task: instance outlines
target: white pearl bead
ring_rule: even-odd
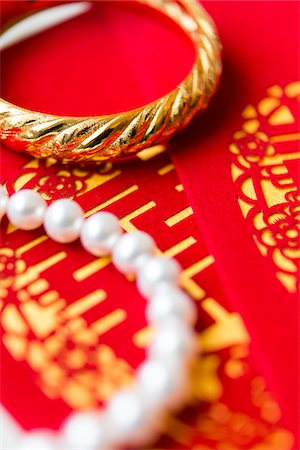
[[[156,289],[146,308],[146,317],[150,323],[156,326],[160,326],[162,324],[168,319],[173,318],[190,325],[194,325],[197,318],[197,310],[193,301],[179,288],[169,284],[163,284]]]
[[[86,220],[85,221],[82,228],[80,237],[83,246],[87,251],[96,256],[103,256],[109,254],[122,232],[117,217],[110,213],[106,212],[101,212],[93,215]]]
[[[140,366],[137,372],[137,380],[139,385],[145,396],[145,401],[151,405],[155,405],[172,409],[178,407],[187,398],[189,383],[188,371],[186,365],[179,360],[169,363],[165,361],[154,360],[150,359]]]
[[[74,241],[79,237],[81,228],[83,223],[83,212],[80,206],[74,201],[66,199],[61,199],[53,202],[48,208],[45,214],[44,223],[45,230],[49,237],[58,242],[67,243]]]
[[[106,431],[106,424],[101,413],[93,412],[82,412],[80,413],[75,413],[70,416],[65,423],[63,429],[63,434],[69,450],[97,450],[107,448]]]
[[[8,200],[8,196],[6,191],[5,190],[1,184],[0,187],[0,221],[4,215],[5,215],[7,207]]]
[[[150,256],[154,254],[155,247],[155,243],[153,239],[147,233],[140,231],[136,231],[138,232],[127,233],[120,237],[117,242],[113,249],[112,256],[113,261],[116,267],[122,272],[127,274],[134,273],[142,266],[146,259]]]
[[[156,433],[156,429],[153,420],[155,415],[148,409],[144,398],[138,390],[120,391],[113,396],[107,406],[107,416],[109,424],[109,437],[113,445],[125,445],[142,446],[149,443],[149,440],[155,439]]]
[[[43,220],[47,205],[45,201],[40,194],[32,190],[25,189],[15,193],[9,198],[7,208],[7,215],[11,223],[17,227],[24,230],[30,230],[35,229],[41,226],[43,222]]]
[[[64,447],[58,447],[58,442],[56,436],[52,433],[46,430],[39,430],[37,431],[31,432],[24,434],[16,450],[56,450]]]
[[[137,286],[142,295],[148,297],[152,294],[159,284],[164,283],[170,283],[178,286],[180,274],[180,265],[176,260],[172,259],[162,256],[156,256],[149,259],[140,269],[138,273],[137,282]]]
[[[169,320],[157,329],[156,333],[147,351],[149,355],[153,357],[153,359],[157,359],[165,361],[173,361],[178,359],[184,362],[190,361],[195,355],[197,351],[196,335],[188,326],[177,320]]]

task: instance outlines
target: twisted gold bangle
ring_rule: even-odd
[[[0,99],[0,140],[9,147],[17,151],[22,151],[40,158],[53,157],[59,160],[68,161],[87,161],[100,162],[131,155],[143,149],[166,141],[188,124],[197,112],[206,108],[217,86],[221,71],[220,44],[215,27],[207,13],[195,0],[136,0],[162,12],[175,21],[189,35],[193,42],[196,50],[196,58],[191,71],[185,79],[171,92],[148,105],[126,112],[102,116],[86,117],[78,117],[58,116],[27,110]]]

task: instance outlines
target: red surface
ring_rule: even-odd
[[[146,216],[136,221],[136,226],[151,232],[163,250],[178,241],[186,226],[186,221],[176,229],[176,236],[158,224],[190,203],[195,213],[190,229],[200,243],[195,253],[212,253],[216,262],[213,276],[203,273],[201,281],[209,295],[218,297],[229,310],[240,312],[251,336],[251,370],[263,376],[284,413],[281,424],[297,437],[299,417],[298,404],[299,356],[299,295],[289,293],[277,279],[273,263],[260,253],[252,237],[252,230],[242,216],[230,170],[232,156],[228,148],[234,134],[242,125],[241,111],[250,103],[255,105],[264,97],[266,89],[275,84],[283,87],[299,78],[298,54],[299,2],[248,2],[208,1],[203,3],[216,22],[224,48],[224,74],[220,89],[210,108],[170,145],[170,154],[187,197],[174,197],[168,184],[155,177],[157,167],[163,164],[164,159],[141,165],[124,166],[122,176],[80,197],[79,201],[86,210],[97,203],[100,196],[106,199],[135,183],[142,187],[132,198],[107,209],[121,216],[153,198],[160,205],[149,222]],[[41,34],[38,39],[29,39],[4,52],[2,59],[1,91],[4,98],[21,106],[58,114],[100,114],[128,109],[148,102],[170,90],[186,75],[193,61],[193,50],[187,38],[169,21],[133,3],[129,6],[123,2],[96,2],[91,12]],[[49,401],[34,383],[34,375],[25,362],[18,363],[24,382],[31,388],[25,391],[17,381],[16,364],[4,350],[3,371],[11,375],[4,378],[3,401],[26,428],[46,425],[57,427],[70,408],[61,400],[54,400],[49,410]],[[2,181],[6,181],[11,193],[14,188],[14,181],[28,158],[2,149]],[[252,408],[243,397],[246,384],[236,382],[225,389],[223,401],[234,409],[242,402],[245,413],[251,415]],[[130,303],[126,305],[130,319],[127,331],[130,336],[143,322],[143,304],[139,303],[139,319],[136,314],[135,290],[130,286]],[[104,337],[116,352],[135,366],[144,355],[136,349],[126,353],[116,334]],[[120,292],[127,292],[128,284],[107,268],[101,283],[109,289],[112,280],[117,280],[110,300],[118,305]],[[16,7],[20,12],[25,2],[2,2],[2,16],[4,22],[14,16]],[[16,248],[28,239],[26,234],[18,232],[6,237],[5,245]],[[30,401],[50,415],[45,417],[33,413],[27,418],[24,407]],[[53,243],[50,247],[44,244],[28,263],[43,254],[62,247]],[[78,264],[82,254],[79,246],[73,245],[71,264]],[[54,285],[59,285],[60,271],[58,267],[55,272],[47,275]],[[190,257],[183,253],[179,258],[184,266],[188,266]],[[290,132],[286,125],[276,128],[277,135]],[[72,284],[66,284],[64,294],[73,297]],[[47,171],[42,162],[37,171],[40,178]],[[200,433],[193,442],[215,446],[203,440]],[[88,292],[94,286],[95,280],[81,287]],[[25,185],[32,188],[37,182],[34,177]],[[297,185],[298,170],[296,165],[292,170]],[[69,281],[72,269],[71,265],[64,274]],[[274,128],[266,124],[264,130],[273,134]],[[202,314],[200,329],[208,319]],[[194,421],[191,411],[189,423]],[[235,443],[239,449],[247,447]],[[21,396],[25,402],[16,401]],[[297,439],[293,448],[298,449]],[[76,293],[77,297],[85,292]]]
[[[215,19],[224,47],[224,74],[221,88],[212,106],[206,114],[177,140],[173,145],[179,149],[172,154],[179,174],[186,188],[186,193],[194,209],[201,230],[211,252],[216,258],[216,265],[224,287],[236,310],[241,313],[253,338],[257,363],[263,370],[270,383],[279,396],[287,414],[286,418],[294,429],[298,429],[298,404],[294,400],[298,398],[299,362],[299,300],[299,294],[292,295],[286,292],[275,277],[274,269],[261,257],[239,210],[229,168],[232,157],[228,149],[233,133],[239,129],[242,123],[240,112],[250,103],[255,105],[264,95],[266,89],[273,85],[284,86],[299,79],[300,74],[298,61],[299,47],[299,2],[226,2],[226,6],[220,2],[206,2],[205,5]],[[271,135],[289,132],[289,126],[269,127]],[[294,183],[299,186],[299,165],[294,174]],[[299,148],[299,141],[292,145]]]

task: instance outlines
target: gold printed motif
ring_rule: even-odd
[[[214,259],[212,255],[208,255],[199,261],[193,264],[184,270],[182,276],[182,285],[189,293],[194,299],[198,301],[204,299],[206,294],[204,290],[193,280],[193,278],[212,264],[214,263]]]
[[[52,250],[45,234],[28,242],[18,243],[17,248],[4,248],[0,250],[0,307],[1,311],[0,322],[3,329],[3,343],[14,360],[26,362],[36,375],[35,383],[48,398],[61,400],[74,409],[88,409],[95,408],[112,395],[115,390],[133,381],[133,370],[129,363],[120,357],[108,346],[101,341],[118,327],[129,323],[124,303],[124,309],[111,303],[110,292],[106,292],[98,282],[105,279],[105,270],[109,271],[110,258],[76,259],[76,265],[71,267],[68,280],[80,294],[75,298],[68,298],[68,302],[57,288],[55,279],[48,277],[48,269],[66,267],[72,260],[72,247],[60,247],[67,251]],[[184,287],[197,302],[201,318],[207,318],[208,322],[199,333],[199,345],[202,357],[196,362],[192,372],[192,389],[190,403],[196,421],[193,425],[185,423],[185,419],[178,417],[169,420],[167,434],[172,441],[172,448],[184,447],[199,450],[224,449],[224,436],[228,438],[228,448],[287,449],[292,447],[292,436],[285,430],[277,426],[281,412],[259,378],[249,388],[253,405],[262,411],[256,420],[242,412],[233,412],[223,401],[223,393],[236,386],[228,386],[228,380],[234,381],[240,379],[247,386],[243,379],[250,369],[246,360],[250,338],[240,315],[227,309],[218,298],[213,298],[201,287],[201,274],[213,274],[214,258],[203,251],[202,245],[182,227],[169,227],[171,247],[163,249],[166,255],[187,256],[182,281]],[[22,168],[23,175],[27,173],[31,174],[24,186],[41,192],[45,198],[78,197],[109,183],[115,178],[116,184],[123,176],[127,184],[127,175],[116,171],[95,172],[63,167],[54,160],[38,161],[33,159]],[[121,224],[126,231],[135,230],[140,218],[147,219],[150,233],[154,216],[158,232],[166,229],[165,217],[157,218],[157,210],[161,205],[159,196],[152,198],[142,184],[131,185],[120,183],[123,189],[109,198],[101,196],[101,189],[86,215],[120,202],[122,209]],[[183,195],[183,186],[179,183],[174,169],[167,176],[162,178],[156,168],[170,166],[171,162],[166,154],[157,155],[150,149],[156,159],[152,174],[155,182],[167,182],[175,197]],[[141,350],[147,346],[154,331],[150,326],[137,328],[129,336],[129,343]],[[172,212],[179,222],[187,217],[193,220],[191,207],[186,202],[184,210]],[[264,230],[264,217],[258,214],[254,220],[258,229]],[[42,261],[36,256],[41,248],[48,250]],[[237,181],[245,169],[245,165],[235,171]],[[253,206],[244,196],[242,200],[250,211]],[[237,445],[247,438],[247,447]],[[205,441],[198,446],[200,432]],[[265,236],[266,241],[272,243],[272,237]],[[245,438],[244,423],[248,430]],[[30,266],[31,255],[35,262]],[[257,201],[254,194],[251,201]],[[42,320],[45,328],[38,323]],[[18,237],[17,232],[10,237]],[[277,216],[271,219],[276,223]],[[265,249],[267,245],[259,244]]]
[[[294,174],[299,173],[300,153],[296,148],[300,138],[299,125],[295,120],[294,113],[299,107],[300,82],[293,82],[283,88],[277,85],[267,89],[267,96],[259,102],[257,109],[252,105],[247,106],[242,115],[247,120],[243,126],[243,130],[234,133],[234,139],[229,148],[233,156],[233,161],[231,167],[232,176],[238,195],[238,200],[242,213],[252,230],[253,238],[262,255],[272,261],[277,278],[290,293],[297,292],[299,284],[300,240],[299,234],[300,228],[300,192]]]
[[[194,237],[190,236],[189,237],[179,242],[164,252],[164,254],[170,257],[174,257],[176,256],[185,250],[186,250],[196,243],[196,241]]]
[[[108,200],[103,202],[96,206],[86,212],[85,217],[88,217],[93,214],[107,207],[124,198],[128,195],[138,190],[138,186],[134,185],[129,188],[125,190],[114,196]]]
[[[76,281],[82,281],[99,271],[105,267],[110,264],[111,260],[109,257],[102,257],[96,259],[85,265],[74,271],[73,276]]]
[[[175,186],[176,191],[178,192],[182,192],[184,189],[183,185],[181,184],[179,184]]]
[[[166,151],[166,146],[165,144],[163,145],[159,145],[153,146],[149,148],[143,150],[137,153],[137,157],[144,161],[146,161],[153,158],[162,153]]]
[[[114,311],[103,317],[97,321],[93,323],[92,328],[96,331],[99,336],[103,334],[117,325],[123,322],[126,318],[126,312],[122,309],[118,309]]]
[[[62,252],[55,253],[32,266],[27,267],[25,261],[20,258],[23,253],[32,250],[34,246],[26,244],[15,251],[7,248],[0,249],[1,275],[0,283],[2,300],[0,322],[4,332],[2,337],[5,347],[17,361],[26,361],[37,374],[37,383],[43,392],[51,398],[61,398],[74,408],[86,409],[96,407],[99,401],[105,400],[120,386],[132,382],[132,369],[127,362],[118,358],[108,346],[99,344],[99,337],[119,324],[126,319],[126,312],[120,309],[113,310],[92,323],[88,322],[84,317],[87,312],[101,304],[106,298],[106,292],[100,289],[93,291],[69,304],[54,290],[49,288],[48,280],[41,277],[42,273],[54,265],[58,264],[66,258],[66,254]],[[36,246],[42,244],[43,239],[35,239]],[[116,368],[116,372],[111,373],[111,365]],[[98,390],[95,386],[102,386]]]
[[[215,323],[201,333],[200,344],[201,348],[207,352],[210,351],[210,352],[233,346],[238,344],[249,345],[249,336],[244,324],[239,314],[235,313],[230,313],[228,312],[212,298],[206,298],[201,304],[203,309],[213,318]]]
[[[171,227],[177,224],[183,220],[193,215],[193,210],[190,206],[186,208],[165,220],[165,223],[170,227]]]
[[[100,289],[98,289],[96,290],[77,300],[77,301],[66,307],[65,312],[66,316],[71,317],[69,318],[81,316],[82,314],[100,303],[106,299],[106,292]]]
[[[133,343],[139,348],[144,348],[149,344],[154,333],[154,331],[153,327],[149,326],[145,326],[147,327],[143,328],[137,332],[133,335]]]
[[[131,223],[131,219],[132,220],[143,214],[156,206],[155,202],[151,201],[147,203],[136,209],[128,214],[124,216],[120,219],[121,226],[123,227],[125,231],[129,232],[136,231],[136,227]]]
[[[162,176],[165,175],[171,171],[174,170],[174,164],[170,163],[171,164],[168,164],[164,166],[160,169],[158,170],[158,174]]]

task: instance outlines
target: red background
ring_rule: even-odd
[[[193,232],[215,258],[216,278],[220,284],[218,295],[225,299],[231,310],[240,313],[251,336],[251,367],[266,378],[268,388],[272,390],[283,411],[282,424],[296,435],[298,431],[299,339],[299,312],[298,293],[290,294],[276,278],[274,268],[260,253],[239,208],[230,171],[231,155],[228,148],[234,134],[242,125],[241,111],[250,103],[255,105],[265,94],[266,89],[275,84],[283,86],[299,78],[299,2],[252,2],[204,1],[203,5],[215,20],[224,49],[224,72],[220,89],[208,111],[197,119],[191,126],[171,143],[168,150],[179,178],[185,189],[186,200],[194,209]],[[188,72],[193,60],[193,49],[187,37],[169,20],[132,2],[95,2],[90,12],[27,40],[4,52],[2,59],[1,91],[3,98],[24,107],[51,113],[79,115],[110,113],[135,107],[148,102],[172,89]],[[143,196],[158,196],[164,206],[162,212],[156,211],[158,220],[168,206],[168,184],[161,186],[152,173],[155,161],[148,166],[135,163],[124,170],[122,181],[126,186],[134,179],[143,186]],[[15,155],[3,149],[1,153],[1,181],[6,181],[10,190],[19,170],[25,163],[26,157]],[[117,181],[106,186],[79,200],[85,209],[91,207],[99,195],[108,196],[120,188]],[[2,2],[2,18],[6,23],[26,2]],[[8,392],[13,382],[9,375],[9,383],[3,391],[4,404],[13,412],[15,407],[20,411],[16,416],[21,420],[23,405],[8,404],[12,399]],[[167,247],[168,238],[153,222],[149,230],[155,235],[160,248]],[[51,409],[51,422],[56,426],[68,410],[62,403],[58,412]],[[15,369],[15,362],[5,355],[3,369],[11,375]],[[38,426],[39,419],[33,413],[31,421],[24,421],[25,427]],[[143,355],[138,352],[135,356],[124,355],[135,366]],[[116,347],[116,338],[110,337],[110,342],[122,357],[122,346]],[[20,388],[20,396],[24,396],[23,387],[14,385],[14,394]],[[74,259],[81,258],[81,251],[76,246]],[[149,229],[147,220],[138,224],[140,228]],[[213,292],[216,281],[211,281],[209,287]],[[293,174],[297,186],[299,170]],[[122,211],[116,206],[116,213],[122,218]],[[126,290],[126,284],[122,282],[120,289]],[[227,391],[227,395],[236,395],[233,391]],[[49,401],[41,398],[36,403]]]

